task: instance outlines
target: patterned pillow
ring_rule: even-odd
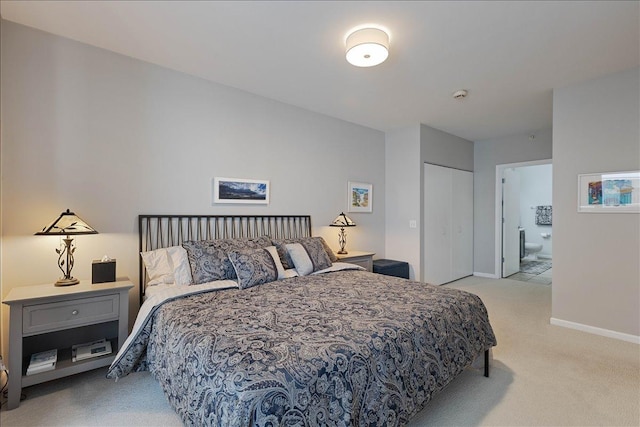
[[[330,267],[332,264],[328,255],[321,244],[318,240],[307,240],[295,243],[286,244],[287,251],[292,260],[298,275],[305,276],[313,272],[321,270]]]
[[[273,254],[276,248],[272,246],[268,248],[251,249],[229,251],[228,256],[235,270],[238,279],[239,289],[245,289],[277,280],[278,276],[278,268],[274,258],[269,248],[273,248]],[[284,271],[280,265],[280,269]]]
[[[336,262],[337,258],[336,256],[326,242],[322,237],[305,237],[303,238],[281,239],[272,239],[272,243],[276,246],[277,250],[284,268],[286,269],[290,269],[295,267],[293,261],[288,253],[286,248],[286,244],[295,243],[299,243],[305,241],[318,241],[321,243],[331,262]]]
[[[192,275],[193,283],[198,284],[219,280],[230,279],[234,279],[237,277],[233,266],[227,255],[231,250],[238,250],[263,248],[271,245],[271,238],[264,236],[259,238],[243,239],[229,239],[194,241],[183,242],[183,246],[187,252]]]

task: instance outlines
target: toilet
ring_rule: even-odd
[[[525,256],[527,256],[531,255],[531,259],[535,260],[539,259],[537,257],[537,253],[541,251],[543,246],[542,244],[527,242],[525,242],[524,247],[525,252]]]

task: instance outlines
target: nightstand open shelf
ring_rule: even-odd
[[[128,334],[128,291],[134,286],[127,277],[114,282],[93,284],[88,281],[82,281],[77,285],[65,287],[56,287],[51,284],[17,287],[12,289],[2,302],[10,306],[9,373],[20,372],[21,376],[11,376],[7,405],[8,409],[16,408],[19,404],[21,388],[110,365],[119,349],[123,344]],[[110,341],[112,350],[110,354],[73,362],[71,349],[73,345],[91,342],[105,338]],[[58,349],[55,369],[26,376],[31,354]]]
[[[23,358],[23,366],[22,387],[26,387],[48,381],[64,377],[78,373],[110,365],[115,358],[116,350],[109,354],[89,359],[73,362],[71,348],[66,348],[58,349],[58,356],[56,366],[53,370],[27,376],[26,372],[29,362],[29,357]],[[117,338],[115,339],[110,339],[112,350],[117,348]]]

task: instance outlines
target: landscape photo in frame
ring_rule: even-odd
[[[348,182],[348,212],[363,212],[368,213],[372,212],[372,184],[356,182]]]
[[[269,199],[270,185],[268,180],[243,179],[237,178],[231,178],[215,177],[213,181],[213,203],[220,203],[247,204],[269,204]]]

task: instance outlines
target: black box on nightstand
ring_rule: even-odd
[[[409,279],[409,267],[407,262],[387,259],[378,259],[373,261],[373,272],[375,273],[398,277]]]
[[[108,261],[94,260],[92,263],[92,283],[96,283],[115,282],[116,274],[116,259],[112,259]]]

